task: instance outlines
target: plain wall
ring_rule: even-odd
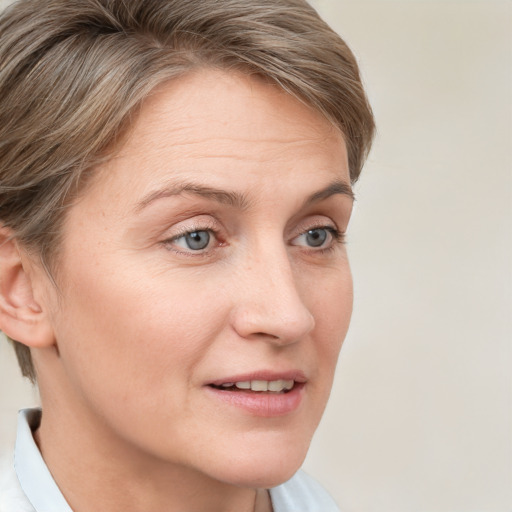
[[[328,408],[304,467],[327,487],[345,512],[512,512],[512,184],[512,3],[500,1],[318,0],[313,4],[348,42],[359,58],[380,133],[356,191],[357,203],[348,239],[355,284],[355,309],[351,329],[342,350],[337,377]],[[18,375],[11,348],[0,339],[0,446],[7,447],[13,440],[17,409],[35,403],[35,393]]]

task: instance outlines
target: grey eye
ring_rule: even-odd
[[[179,238],[186,244],[187,248],[191,250],[197,251],[205,249],[209,245],[210,241],[210,232],[203,230],[188,233]]]
[[[337,237],[335,229],[328,227],[318,227],[306,231],[297,237],[292,241],[292,245],[315,248],[319,248],[331,245]]]
[[[319,247],[323,245],[326,241],[328,237],[328,231],[323,228],[316,228],[310,230],[305,233],[305,240],[308,245],[312,247]]]

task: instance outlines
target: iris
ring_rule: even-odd
[[[310,229],[306,234],[306,240],[308,245],[314,247],[318,247],[324,244],[327,238],[328,233],[326,229],[320,228]]]
[[[194,250],[200,250],[205,249],[208,245],[210,241],[210,233],[207,231],[201,230],[203,231],[196,231],[188,233],[184,237],[186,243],[189,249]]]

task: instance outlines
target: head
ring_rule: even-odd
[[[346,45],[303,0],[133,0],[22,0],[6,11],[0,20],[0,196],[2,310],[0,327],[13,341],[23,374],[41,384],[43,401],[56,382],[71,382],[70,401],[81,395],[86,408],[104,413],[107,406],[99,397],[107,379],[112,381],[111,402],[140,391],[150,411],[162,410],[172,395],[154,392],[155,380],[181,391],[169,409],[190,418],[172,432],[177,440],[206,420],[187,410],[189,391],[206,388],[216,397],[227,376],[251,378],[251,360],[266,368],[270,377],[256,373],[253,380],[273,380],[271,373],[284,368],[297,396],[310,384],[319,406],[311,406],[306,434],[296,433],[306,446],[326,402],[337,355],[347,329],[351,308],[351,279],[342,246],[327,252],[347,226],[351,206],[350,185],[357,180],[372,140],[374,125],[355,59]],[[283,412],[256,424],[236,412],[223,419],[246,440],[255,429],[264,431],[255,442],[279,440],[280,426],[298,430],[300,411]],[[121,433],[134,444],[143,437],[144,421],[133,419],[131,433]],[[178,460],[183,455],[170,446],[165,456]],[[156,450],[150,439],[139,442],[149,452]],[[289,467],[298,465],[306,452],[301,449]],[[162,249],[172,254],[172,265],[163,262]],[[181,358],[182,375],[171,363]],[[312,342],[317,336],[321,350],[318,354]],[[216,444],[205,435],[204,446]],[[125,383],[128,375],[133,377],[133,387]],[[269,246],[261,234],[267,230]]]

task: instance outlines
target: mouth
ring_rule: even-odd
[[[267,417],[285,416],[299,409],[304,397],[307,380],[302,372],[291,371],[283,374],[271,372],[259,372],[247,375],[227,378],[207,384],[207,388],[211,397],[239,410],[244,411],[254,416]]]
[[[226,391],[260,393],[285,394],[290,392],[298,383],[292,379],[280,379],[276,380],[252,380],[233,382],[226,382],[219,385],[210,384],[210,387],[222,391]]]

